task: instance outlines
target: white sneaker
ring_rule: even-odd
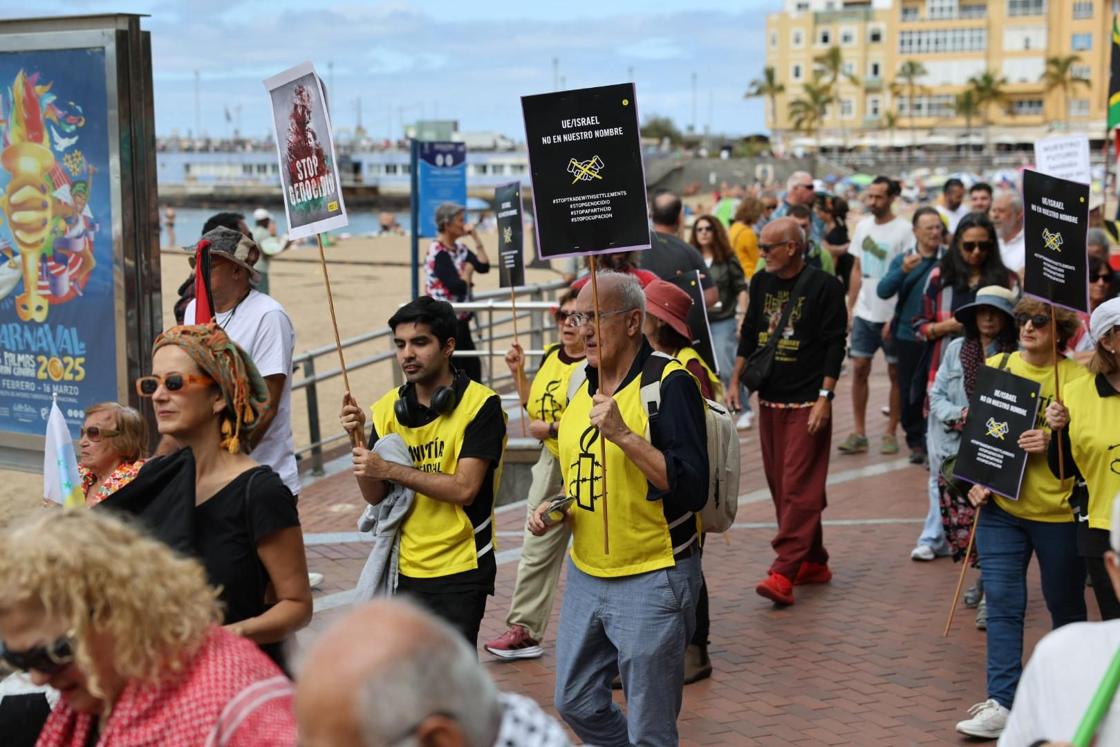
[[[995,739],[1000,736],[1006,725],[1010,711],[991,698],[984,702],[972,706],[969,710],[970,719],[959,722],[956,726],[956,731],[966,735],[987,739]]]
[[[933,561],[936,557],[935,551],[929,545],[920,544],[914,548],[910,554],[910,558],[915,561]]]
[[[309,584],[312,589],[316,589],[322,584],[324,580],[324,576],[322,573],[314,572],[309,572]]]
[[[737,430],[750,430],[753,426],[753,412],[749,410],[744,410],[741,414],[736,423]]]

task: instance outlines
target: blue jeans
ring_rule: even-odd
[[[720,368],[720,378],[723,384],[725,392],[730,392],[730,379],[737,355],[738,343],[738,330],[734,316],[728,319],[711,322],[710,326],[713,342],[714,351]],[[745,386],[740,385],[740,398],[742,411],[750,411],[750,393]]]
[[[580,571],[570,560],[556,643],[556,679],[554,699],[556,709],[582,741],[602,747],[669,746],[678,745],[677,717],[681,708],[684,673],[684,652],[695,627],[695,607],[701,583],[700,556],[696,554],[680,561],[673,567],[620,578],[597,578]],[[609,683],[617,671],[620,675],[627,702],[629,719],[613,701]]]
[[[1084,593],[1085,566],[1076,546],[1076,527],[1073,522],[1051,523],[1017,518],[1002,509],[991,499],[981,510],[976,539],[982,569],[987,610],[987,681],[988,697],[1011,709],[1022,669],[1024,617],[1027,603],[1027,571],[1032,552],[1038,555],[1043,594],[1055,628],[1069,623],[1087,620]]]
[[[917,545],[926,545],[933,549],[937,555],[948,555],[950,551],[944,532],[940,504],[940,489],[938,483],[938,477],[942,461],[930,452],[929,457],[930,469],[928,483],[928,510]]]

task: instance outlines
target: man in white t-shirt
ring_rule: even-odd
[[[936,207],[945,222],[950,235],[954,234],[961,218],[972,210],[970,206],[964,202],[965,186],[961,179],[952,177],[945,181],[943,188],[943,205]]]
[[[250,456],[259,463],[271,467],[296,497],[301,489],[294,452],[291,424],[291,380],[294,345],[294,330],[290,319],[281,305],[271,297],[252,288],[258,276],[253,267],[260,255],[260,249],[250,237],[225,227],[218,227],[205,234],[202,239],[208,241],[211,259],[210,286],[214,307],[213,320],[241,347],[250,355],[269,388],[269,407],[262,413],[260,425],[252,431]],[[197,298],[187,305],[184,324],[195,324]]]
[[[849,251],[854,259],[848,296],[848,317],[851,321],[851,337],[849,355],[853,362],[852,399],[855,431],[837,448],[844,454],[866,453],[868,447],[866,413],[869,390],[868,380],[873,356],[881,346],[887,362],[891,382],[889,419],[886,431],[882,438],[880,453],[895,454],[899,451],[896,435],[900,414],[896,359],[890,323],[894,315],[896,298],[880,299],[877,294],[878,281],[885,275],[893,259],[912,245],[915,237],[909,221],[893,215],[892,204],[900,192],[899,184],[886,176],[878,176],[868,187],[864,194],[864,201],[869,214],[858,223],[852,236]]]
[[[1009,189],[1000,189],[994,197],[991,212],[991,218],[997,230],[1000,255],[1003,262],[1006,267],[1022,276],[1025,264],[1024,211],[1022,198],[1016,191]]]

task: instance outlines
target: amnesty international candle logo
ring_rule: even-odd
[[[541,259],[646,249],[651,245],[646,205],[646,186],[633,84],[629,83],[521,97],[533,192],[539,252]]]
[[[1000,440],[1005,440],[1007,434],[1009,430],[1009,424],[1005,421],[1001,422],[989,417],[985,424],[987,429],[987,435]]]
[[[265,81],[272,101],[274,127],[280,164],[280,171],[290,238],[297,239],[347,225],[346,216],[326,100],[321,82],[310,63],[303,63]]]
[[[575,462],[570,465],[572,477],[568,485],[568,495],[576,499],[576,505],[585,510],[595,512],[595,501],[602,498],[602,465],[598,458],[595,447],[599,437],[599,430],[593,426],[589,426],[580,436],[580,451]]]
[[[552,379],[546,384],[544,393],[537,399],[535,410],[537,419],[550,423],[556,421],[561,411],[561,406],[555,394],[561,382],[557,379]]]
[[[1052,232],[1048,229],[1044,227],[1042,234],[1043,244],[1046,249],[1060,253],[1064,241],[1062,235],[1057,232]]]

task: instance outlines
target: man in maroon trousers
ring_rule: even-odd
[[[728,392],[728,405],[739,410],[739,382],[750,354],[766,344],[772,335],[779,335],[771,374],[759,388],[759,431],[764,469],[776,510],[778,530],[772,544],[777,555],[766,578],[756,588],[757,593],[780,605],[794,604],[793,585],[828,582],[832,577],[824,544],[820,515],[826,504],[825,487],[830,453],[832,400],[845,351],[847,319],[843,289],[835,276],[805,264],[806,237],[793,218],[779,218],[765,225],[758,244],[767,269],[754,275],[751,282],[749,306],[740,333],[739,348]],[[794,304],[785,328],[778,330],[786,305]],[[797,288],[802,273],[809,273]]]

